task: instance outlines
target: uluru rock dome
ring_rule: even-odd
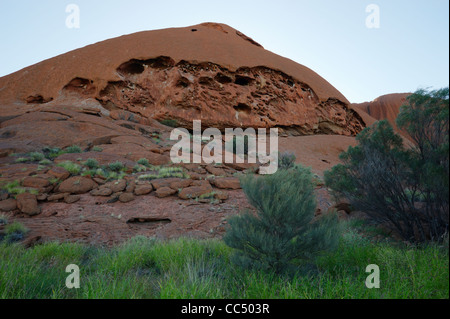
[[[328,82],[309,68],[266,50],[255,41],[227,25],[215,23],[205,23],[195,26],[140,32],[96,43],[41,62],[4,77],[0,78],[0,106],[4,115],[21,108],[26,110],[37,105],[56,108],[60,105],[95,105],[105,114],[120,111],[128,111],[143,118],[160,120],[167,119],[176,120],[178,125],[190,128],[194,119],[202,119],[202,127],[216,127],[222,129],[226,127],[279,127],[280,131],[290,135],[333,134],[353,136],[366,126],[363,112],[353,108],[345,97]]]
[[[412,93],[393,93],[389,94],[383,95],[370,102],[356,103],[351,105],[356,109],[358,109],[360,114],[366,113],[375,120],[388,120],[393,127],[397,129],[396,123],[396,119],[400,111],[401,106],[407,103],[407,97]],[[371,121],[367,121],[366,124],[371,125]]]

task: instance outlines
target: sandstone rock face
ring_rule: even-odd
[[[16,134],[25,139],[30,136],[22,132],[21,123],[32,123],[33,131],[37,131],[42,122],[49,122],[57,129],[48,136],[39,136],[40,143],[57,141],[59,145],[65,145],[69,142],[63,133],[75,128],[83,133],[78,136],[79,143],[98,145],[99,139],[114,138],[112,123],[106,123],[102,117],[127,120],[140,125],[146,125],[154,120],[173,119],[180,126],[192,128],[192,120],[202,120],[203,127],[246,127],[261,128],[278,127],[281,132],[289,135],[324,134],[354,135],[365,127],[365,122],[344,96],[325,80],[309,68],[267,51],[255,41],[229,26],[215,23],[205,23],[198,26],[142,32],[104,41],[64,54],[29,67],[0,79],[0,103],[7,114],[19,112],[13,104],[21,105],[22,110],[28,110],[37,105],[45,105],[47,112],[33,112],[7,122],[8,130],[2,128],[1,135]],[[84,121],[79,117],[56,111],[60,106],[77,105],[86,115],[98,115],[96,122],[91,119]],[[155,162],[163,162],[165,158],[154,158]],[[141,154],[129,159],[135,160]]]
[[[401,106],[406,103],[408,96],[412,93],[395,93],[393,94],[389,94],[378,97],[374,101],[354,104],[352,104],[355,109],[361,109],[376,120],[381,120],[385,119],[389,121],[395,128],[396,124],[395,122],[400,110]]]

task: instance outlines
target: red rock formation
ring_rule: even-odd
[[[371,102],[367,102],[356,104],[352,104],[353,108],[359,109],[365,112],[372,117],[377,120],[381,120],[386,119],[396,128],[395,122],[400,110],[401,106],[406,103],[406,98],[412,93],[395,93],[381,96],[377,98]]]
[[[110,112],[125,111],[137,114],[142,124],[147,119],[175,119],[182,126],[191,127],[193,119],[201,119],[204,127],[278,127],[290,134],[330,134],[355,135],[366,125],[364,116],[355,112],[346,98],[324,79],[308,68],[266,50],[252,39],[226,25],[214,23],[206,23],[190,27],[141,32],[104,41],[46,60],[0,79],[0,106],[3,114],[18,113],[17,108],[28,109],[36,104],[44,104],[54,109],[61,105],[95,105],[95,99],[103,105],[95,106],[105,114]]]

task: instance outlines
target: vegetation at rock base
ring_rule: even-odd
[[[120,298],[126,299],[143,298],[174,298],[289,299],[346,299],[449,298],[449,266],[448,247],[433,245],[414,247],[391,243],[387,241],[372,242],[370,238],[362,236],[350,223],[346,223],[344,235],[340,238],[337,251],[317,258],[315,271],[305,276],[281,276],[272,272],[238,267],[229,260],[235,251],[219,240],[178,239],[162,241],[151,238],[137,237],[113,248],[104,248],[71,243],[46,243],[27,249],[18,244],[0,243],[0,298],[61,299],[68,298],[99,299]],[[77,264],[82,272],[79,289],[67,289],[64,282],[69,274],[64,271],[68,264]],[[370,264],[379,264],[381,280],[379,289],[367,289],[364,284],[368,274],[364,269]]]
[[[364,211],[374,223],[383,225],[394,231],[406,241],[414,243],[429,241],[443,241],[448,234],[449,228],[449,89],[445,88],[434,91],[419,90],[408,97],[407,102],[401,109],[397,119],[397,126],[408,133],[413,143],[411,147],[406,146],[401,136],[395,132],[388,121],[380,121],[365,129],[356,137],[358,145],[350,148],[339,156],[344,163],[333,167],[331,171],[325,172],[325,181],[336,197],[345,198],[358,210]]]

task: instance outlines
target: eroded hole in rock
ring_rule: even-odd
[[[233,106],[233,107],[236,111],[241,112],[248,114],[252,113],[251,112],[251,107],[246,104],[242,103],[237,104],[239,105]]]
[[[131,60],[122,64],[117,68],[117,72],[121,74],[126,75],[140,74],[144,72],[145,68],[142,62],[143,61],[135,60]]]
[[[181,77],[177,82],[176,86],[178,87],[182,87],[185,88],[189,86],[190,82],[187,78],[183,77]]]
[[[199,30],[196,29],[191,29],[191,32],[195,32]]]
[[[26,103],[31,104],[42,104],[47,103],[53,100],[53,98],[51,97],[47,99],[46,99],[41,95],[33,95],[35,96],[30,96],[26,98]]]
[[[87,94],[87,95],[91,94],[95,92],[95,86],[93,85],[93,81],[88,79],[78,77],[73,79],[62,89],[65,91],[72,92],[76,92],[82,94]]]
[[[3,132],[0,136],[0,138],[10,138],[15,136],[16,134],[16,132],[15,131],[11,131],[10,130]]]
[[[215,80],[220,83],[223,84],[227,84],[232,82],[233,81],[232,78],[222,73],[218,73],[215,77]]]
[[[127,223],[132,224],[164,224],[171,223],[171,219],[166,218],[150,217],[135,217],[127,220]]]
[[[235,81],[235,85],[236,84],[243,86],[247,86],[250,85],[253,81],[253,79],[249,77],[240,75],[236,75]]]
[[[161,56],[154,59],[149,59],[144,61],[144,64],[149,66],[149,67],[161,69],[164,69],[173,67],[175,65],[175,61],[171,58],[166,56]]]
[[[213,79],[210,77],[200,77],[199,80],[199,84],[211,86],[214,85],[214,79]]]

